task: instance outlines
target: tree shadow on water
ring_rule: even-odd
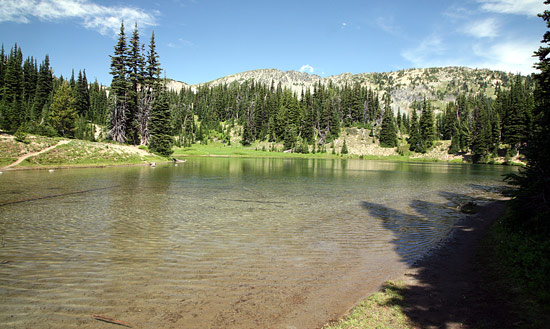
[[[483,235],[503,208],[503,202],[494,202],[478,208],[479,213],[475,215],[465,215],[457,222],[457,213],[460,203],[472,200],[472,196],[446,192],[440,192],[446,200],[442,203],[436,203],[419,200],[414,200],[409,204],[416,214],[410,214],[379,204],[364,201],[361,205],[373,217],[380,220],[383,226],[396,236],[392,241],[395,250],[403,261],[411,267],[406,280],[407,286],[401,287],[386,284],[382,289],[389,289],[397,296],[386,301],[387,306],[399,305],[408,317],[422,328],[513,328],[517,322],[505,302],[496,300],[493,295],[489,293],[476,262],[476,249]],[[452,234],[447,235],[447,230],[442,230],[440,234],[433,234],[437,229],[441,230],[442,225],[448,227],[453,226]],[[439,246],[427,254],[426,250]],[[418,256],[426,253],[425,257]]]

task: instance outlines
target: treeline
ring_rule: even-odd
[[[214,87],[202,86],[195,91],[185,87],[179,92],[171,91],[172,120],[173,134],[177,137],[176,141],[186,146],[197,141],[206,141],[211,134],[229,142],[229,131],[239,125],[243,145],[248,145],[258,140],[263,141],[280,142],[284,144],[285,150],[310,145],[322,145],[333,140],[339,136],[341,127],[356,126],[372,129],[381,124],[384,110],[380,106],[378,93],[361,85],[339,87],[332,85],[325,86],[317,84],[312,92],[308,90],[298,95],[273,82],[268,86],[250,81],[239,84],[219,85]]]
[[[532,114],[534,106],[533,90],[534,86],[531,78],[524,78],[518,75],[512,82],[509,90],[497,86],[496,93],[496,99],[492,99],[483,95],[459,95],[455,102],[448,103],[445,109],[437,118],[437,129],[439,133],[439,138],[452,141],[448,152],[452,154],[471,151],[473,162],[489,162],[490,158],[500,155],[499,151],[503,145],[508,158],[526,150],[528,140],[533,129],[533,118]]]
[[[53,76],[48,54],[39,65],[37,60],[30,56],[24,59],[21,48],[17,44],[6,54],[3,44],[0,53],[0,128],[8,132],[31,133],[50,136],[57,136],[72,137],[90,140],[94,138],[95,124],[104,125],[108,116],[108,99],[106,89],[99,85],[97,81],[91,84],[88,83],[85,70],[78,72],[77,78],[73,75],[67,80],[62,77],[57,78]]]

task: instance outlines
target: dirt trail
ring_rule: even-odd
[[[33,157],[38,155],[49,151],[61,145],[70,143],[70,141],[68,140],[63,140],[52,146],[48,147],[37,152],[28,153],[19,157],[16,161],[7,166],[1,169],[8,169],[18,165],[23,161],[30,157]]]

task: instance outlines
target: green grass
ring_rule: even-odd
[[[482,262],[489,272],[494,285],[493,290],[498,291],[505,291],[513,309],[522,320],[522,327],[529,328],[545,328],[550,321],[550,269],[550,241],[545,233],[549,230],[540,229],[536,232],[525,230],[521,225],[523,219],[521,214],[515,214],[509,207],[505,216],[493,225],[483,242],[483,249],[488,251],[481,253]]]
[[[279,157],[290,158],[326,158],[330,159],[337,158],[341,158],[340,156],[327,153],[304,154],[298,153],[270,152],[269,150],[263,151],[260,149],[256,150],[256,146],[245,147],[240,145],[234,145],[228,146],[224,144],[212,142],[206,145],[200,144],[195,144],[190,147],[182,148],[174,148],[174,157],[195,156],[217,156],[240,157],[264,157],[269,158],[274,157],[281,158]]]
[[[230,146],[220,143],[212,143],[207,145],[195,144],[190,147],[180,148],[174,148],[174,157],[199,156],[215,156],[238,157],[254,157],[277,158],[301,158],[334,159],[354,159],[377,160],[399,161],[406,162],[438,162],[442,161],[434,158],[411,158],[408,156],[393,155],[389,156],[367,155],[362,156],[349,154],[344,155],[332,154],[331,152],[325,153],[310,153],[306,154],[298,153],[291,153],[263,151],[257,146],[244,147],[240,145],[234,145]]]
[[[79,140],[72,140],[70,143],[61,145],[50,151],[27,159],[19,165],[25,167],[77,166],[102,166],[115,165],[138,164],[148,162],[158,162],[165,161],[168,159],[153,155],[143,156],[136,154],[119,150],[105,143],[96,143]]]
[[[355,307],[348,316],[338,322],[325,327],[327,329],[362,328],[393,328],[397,329],[404,328],[415,328],[414,323],[406,316],[401,305],[403,304],[403,292],[406,287],[404,283],[400,281],[387,281],[379,292],[372,295]]]

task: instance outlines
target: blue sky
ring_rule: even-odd
[[[86,69],[89,81],[97,78],[102,84],[110,84],[109,66],[121,19],[125,22],[130,35],[134,22],[138,23],[142,42],[148,43],[153,29],[162,67],[166,72],[167,77],[192,84],[210,81],[223,76],[248,70],[268,68],[303,71],[323,76],[336,75],[342,73],[383,72],[411,68],[439,66],[464,66],[495,69],[525,74],[534,73],[532,52],[538,48],[546,27],[542,19],[535,15],[545,9],[542,0],[488,0],[436,1],[384,0],[296,1],[242,1],[186,0],[146,1],[62,0],[0,0],[0,40],[8,51],[16,41],[21,46],[24,56],[33,56],[41,62],[48,53],[56,75],[70,76],[72,70]]]

